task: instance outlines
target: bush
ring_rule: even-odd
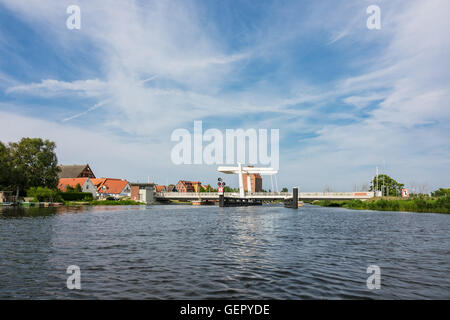
[[[358,199],[354,199],[344,205],[344,207],[358,209],[365,209],[367,207],[364,202]]]
[[[38,202],[56,202],[61,200],[61,198],[57,190],[52,189],[45,187],[31,187],[31,188],[27,190],[27,196],[33,198],[33,201]]]
[[[93,200],[93,196],[92,193],[86,192],[74,192],[70,191],[72,192],[64,192],[60,193],[61,198],[65,201],[91,201]]]
[[[314,201],[313,204],[322,206],[331,207],[341,206],[352,209],[365,209],[387,211],[404,211],[421,212],[444,213],[450,213],[450,195],[446,195],[435,199],[420,197],[409,199],[384,199],[363,201],[359,200],[343,201],[319,200]]]

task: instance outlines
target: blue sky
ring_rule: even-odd
[[[437,187],[448,187],[450,178],[449,165],[450,37],[449,2],[444,0],[416,1],[86,1],[28,1],[0,0],[0,140],[6,142],[18,140],[23,136],[45,137],[57,142],[59,162],[67,164],[89,163],[98,176],[119,177],[135,181],[175,182],[179,179],[191,179],[214,184],[217,176],[215,165],[175,165],[170,161],[171,134],[174,129],[183,127],[193,132],[193,120],[202,120],[204,128],[259,128],[280,129],[280,171],[278,176],[279,186],[298,186],[305,191],[322,191],[325,187],[338,191],[350,191],[368,182],[376,167],[413,188],[431,190]],[[66,7],[75,3],[81,8],[81,30],[68,30]],[[366,8],[374,3],[381,8],[381,30],[368,30]],[[225,177],[231,185],[236,184],[236,177]]]

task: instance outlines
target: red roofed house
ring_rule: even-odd
[[[93,184],[96,186],[97,194],[100,198],[108,197],[110,196],[118,198],[123,197],[131,197],[131,187],[128,181],[119,179],[105,178],[100,178],[98,179],[91,179]]]
[[[195,181],[191,182],[191,183],[194,188],[195,192],[198,192],[196,193],[200,192],[201,182],[197,181]]]
[[[87,192],[92,193],[94,198],[96,198],[97,194],[97,189],[94,184],[90,178],[60,178],[58,184],[58,189],[63,192],[66,192],[68,186],[74,188],[78,185],[80,185],[82,192]]]
[[[155,186],[155,190],[157,193],[161,192],[165,192],[166,190],[166,186],[162,185],[157,185]]]
[[[176,191],[176,186],[172,184],[171,184],[167,186],[166,187],[166,191],[169,192],[176,192],[177,190]]]
[[[177,184],[176,186],[177,192],[184,192],[182,193],[189,192],[195,192],[195,190],[194,186],[193,186],[191,181],[188,181],[180,180]]]

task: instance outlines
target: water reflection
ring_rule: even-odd
[[[62,214],[71,214],[87,212],[101,212],[122,211],[126,210],[131,212],[141,210],[139,211],[146,210],[150,207],[144,206],[112,206],[114,205],[103,206],[97,205],[99,206],[70,206],[48,207],[37,207],[31,206],[32,207],[15,206],[0,206],[0,218],[10,218],[33,217],[42,217],[55,215]]]

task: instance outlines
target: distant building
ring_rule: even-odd
[[[176,186],[172,184],[171,184],[167,186],[166,189],[167,192],[176,192],[177,190],[176,191]]]
[[[97,196],[97,189],[96,187],[90,178],[60,178],[58,184],[58,189],[63,192],[67,192],[67,187],[71,187],[74,188],[78,185],[80,185],[82,192],[87,192],[92,193],[93,197],[96,198]]]
[[[131,187],[128,181],[119,179],[107,178],[100,178],[98,179],[91,179],[93,184],[96,186],[97,192],[98,197],[102,198],[111,196],[114,197],[131,197]]]
[[[0,203],[4,203],[13,202],[15,201],[15,196],[13,196],[13,192],[11,191],[0,191]]]
[[[95,175],[87,163],[83,165],[63,165],[59,166],[60,170],[58,176],[60,179],[63,178],[88,178],[95,179]]]
[[[176,186],[177,192],[184,192],[182,193],[189,192],[196,192],[195,189],[195,188],[191,181],[180,180],[177,184]]]
[[[197,181],[193,181],[192,183],[191,181],[192,186],[193,186],[195,191],[193,192],[198,192],[196,193],[200,192],[201,182]]]
[[[156,185],[155,188],[155,190],[157,193],[162,192],[166,192],[166,186],[162,185]]]
[[[152,183],[130,183],[131,193],[131,200],[146,203],[152,203],[154,199],[154,189],[155,185]]]
[[[262,176],[261,178],[260,174],[250,174],[250,182],[251,184],[250,189],[251,187],[250,192],[262,192]],[[247,184],[247,174],[243,174],[243,179],[244,189],[247,193],[249,190]]]

